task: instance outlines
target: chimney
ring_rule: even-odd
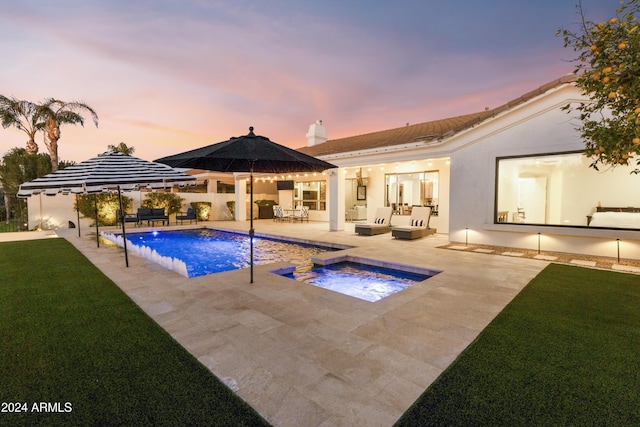
[[[308,143],[308,146],[312,146],[326,142],[328,139],[327,135],[326,130],[322,123],[322,120],[316,120],[316,122],[310,125],[308,131],[306,135]]]

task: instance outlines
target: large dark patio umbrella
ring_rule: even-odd
[[[142,188],[157,189],[164,189],[174,186],[195,185],[195,178],[166,165],[147,161],[118,152],[109,151],[98,156],[57,171],[21,185],[17,197],[27,197],[38,194],[53,196],[60,193],[65,194],[93,194],[117,190],[119,198],[121,214],[124,214],[121,191],[130,191]],[[128,268],[128,260],[124,219],[120,218],[122,226],[126,264]],[[96,214],[96,238],[99,247],[98,224],[98,218]]]
[[[176,168],[189,168],[225,172],[249,172],[251,181],[250,194],[250,205],[253,210],[253,172],[276,174],[298,172],[318,172],[337,167],[331,164],[273,142],[266,137],[255,135],[251,126],[249,134],[239,137],[232,137],[228,140],[197,149],[155,160],[155,162],[163,163]],[[253,239],[254,235],[253,216],[250,211],[250,228],[249,232],[250,244],[250,282],[253,283]]]

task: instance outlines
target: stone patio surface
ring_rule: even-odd
[[[255,233],[301,238],[311,241],[340,243],[357,246],[346,251],[355,256],[440,270],[440,274],[375,303],[368,302],[285,278],[269,272],[284,263],[255,267],[254,283],[250,285],[248,269],[191,278],[186,278],[133,254],[129,255],[130,267],[126,268],[122,249],[105,244],[97,248],[95,234],[78,237],[77,230],[61,230],[57,233],[69,240],[138,304],[147,313],[202,363],[275,426],[391,426],[438,376],[525,285],[547,265],[547,261],[438,249],[448,243],[448,236],[439,234],[412,241],[393,240],[390,234],[362,236],[354,234],[354,223],[345,224],[345,231],[329,232],[327,223],[275,223],[270,220],[256,220]],[[249,222],[214,222],[204,224],[212,228],[247,231]]]

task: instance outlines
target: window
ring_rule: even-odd
[[[426,171],[424,172],[388,174],[385,175],[385,206],[392,206],[394,214],[410,215],[412,206],[432,206],[432,215],[437,215],[438,199],[438,191],[439,171]]]
[[[294,204],[307,206],[311,210],[317,210],[322,211],[326,210],[326,181],[313,181],[311,182],[296,182],[294,188]]]
[[[640,177],[630,173],[635,167],[622,166],[611,169],[597,171],[589,167],[591,160],[582,153],[569,153],[497,159],[497,174],[495,210],[495,223],[543,224],[548,225],[640,229],[640,192],[636,191]]]

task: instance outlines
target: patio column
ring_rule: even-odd
[[[329,210],[329,226],[330,231],[339,231],[344,229],[345,221],[345,199],[344,195],[345,191],[345,180],[343,176],[341,176],[339,167],[329,170],[329,202],[328,206]]]
[[[245,178],[237,179],[235,189],[235,221],[245,221],[247,212],[246,206],[247,198],[247,182]]]

